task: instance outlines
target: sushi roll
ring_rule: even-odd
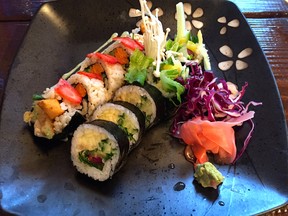
[[[81,95],[82,99],[82,106],[83,104],[82,115],[85,116],[86,114],[86,118],[90,116],[98,106],[106,102],[110,99],[107,89],[104,86],[104,82],[101,80],[97,78],[89,77],[86,73],[82,73],[78,72],[69,77],[67,81],[79,91]]]
[[[145,117],[145,124],[146,128],[148,128],[162,120],[165,114],[165,100],[160,91],[155,87],[151,85],[147,84],[146,84],[142,87],[143,86],[133,85],[126,85],[118,89],[115,93],[115,95],[113,99],[115,101],[125,101],[134,105],[140,109],[144,115]]]
[[[35,136],[48,139],[61,138],[66,138],[70,133],[74,131],[77,126],[82,123],[91,116],[95,109],[100,105],[110,100],[116,90],[124,84],[124,71],[121,65],[117,63],[117,59],[112,56],[99,53],[87,54],[87,58],[81,63],[80,70],[65,79],[61,78],[58,83],[50,88],[46,88],[46,90],[34,100],[31,110],[24,113],[23,118],[24,121],[33,127],[33,131]],[[70,125],[71,121],[75,125]]]
[[[101,119],[113,122],[119,126],[126,134],[128,138],[130,147],[129,146],[129,151],[136,147],[140,141],[145,129],[145,118],[142,112],[135,106],[129,103],[120,101],[116,102],[106,103],[98,107],[92,115],[91,120]]]
[[[128,154],[129,146],[129,142],[127,136],[122,129],[119,128],[115,123],[103,120],[96,120],[91,122],[80,125],[75,131],[72,138],[71,145],[71,159],[74,165],[79,172],[87,175],[95,180],[104,181],[112,177],[121,167],[125,161]]]
[[[117,89],[124,85],[125,75],[125,71],[122,66],[123,65],[119,64],[117,58],[107,54],[97,53],[91,53],[87,55],[87,56],[80,66],[80,73],[83,73],[97,75],[99,79],[103,81],[104,82],[104,86],[107,90],[107,97],[109,101],[112,98],[114,94]]]
[[[65,80],[60,79],[58,83],[52,87],[47,89],[40,95],[34,96],[34,101],[32,106],[31,111],[26,111],[23,116],[24,122],[28,123],[33,129],[34,135],[38,137],[49,139],[64,139],[79,125],[85,121],[85,119],[82,114],[83,107],[81,103],[82,99],[77,90]]]

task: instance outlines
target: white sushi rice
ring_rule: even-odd
[[[75,84],[80,83],[83,85],[87,92],[88,97],[87,106],[87,117],[91,115],[98,106],[108,101],[109,100],[107,91],[104,87],[104,83],[100,80],[96,79],[90,79],[89,77],[79,74],[76,73],[69,77],[67,81],[71,84]]]
[[[62,102],[60,105],[63,110],[65,110],[65,112],[61,115],[56,117],[53,123],[55,133],[58,134],[62,132],[65,127],[69,124],[72,118],[75,114],[77,111],[77,109],[76,108]]]
[[[48,99],[54,99],[61,100],[61,97],[58,95],[57,94],[54,89],[56,87],[54,86],[50,88],[46,88],[43,93],[42,96],[43,98]]]
[[[58,134],[62,132],[65,127],[69,124],[72,118],[78,110],[83,110],[83,106],[82,105],[78,105],[76,106],[69,103],[65,101],[64,101],[60,103],[60,105],[61,109],[65,111],[62,115],[56,117],[53,122],[53,129],[55,134]],[[42,95],[44,99],[53,99],[62,100],[62,98],[54,91],[55,86],[54,86],[50,88],[46,88]]]
[[[107,84],[107,88],[109,97],[111,100],[114,95],[115,91],[124,85],[125,77],[125,72],[123,68],[120,64],[102,64],[103,67],[106,73],[108,80],[106,84]]]
[[[116,166],[119,160],[120,150],[117,144],[115,137],[103,128],[95,125],[89,124],[81,124],[74,133],[71,144],[71,159],[74,165],[79,172],[87,175],[95,180],[104,181],[112,177],[115,171]],[[117,151],[110,160],[107,160],[104,165],[103,170],[100,170],[94,167],[88,165],[80,161],[79,157],[79,153],[83,150],[92,150],[98,147],[99,141],[106,138],[108,138],[111,144],[111,147],[117,149]]]
[[[84,61],[83,61],[81,65],[80,70],[81,71],[85,70],[88,67],[96,63],[100,63],[102,66],[107,76],[107,81],[105,81],[105,87],[107,90],[107,96],[108,100],[112,99],[112,98],[114,94],[117,89],[124,85],[125,77],[125,71],[121,65],[117,63],[115,64],[111,64],[107,63],[93,55],[90,58],[86,57]]]
[[[144,88],[134,85],[127,85],[118,89],[115,93],[115,95],[113,99],[115,101],[125,101],[130,103],[138,107],[144,114],[146,119],[145,122],[146,127],[148,127],[152,124],[156,117],[156,109],[157,111],[156,105],[153,99],[150,95]],[[146,99],[145,103],[143,100],[144,96]]]
[[[133,139],[129,139],[129,148],[132,149],[139,139],[140,129],[140,124],[139,124],[137,116],[130,110],[121,105],[110,103],[106,103],[106,104],[99,106],[95,111],[92,116],[90,120],[100,119],[115,122],[113,123],[118,124],[118,120],[120,115],[125,115],[125,118],[122,126],[126,128],[127,128],[128,132],[129,133],[133,134]]]

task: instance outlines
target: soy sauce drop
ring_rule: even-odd
[[[217,203],[221,206],[224,206],[226,204],[222,201],[220,201]]]
[[[169,169],[174,169],[175,168],[175,164],[174,163],[170,163],[168,166]]]
[[[184,184],[186,183],[181,182],[177,182],[174,186],[174,188],[173,186],[174,191],[180,191],[184,189],[186,185]]]

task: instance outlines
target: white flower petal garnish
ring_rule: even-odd
[[[196,20],[192,20],[192,23],[194,27],[198,29],[202,28],[204,24],[203,23],[203,22]]]
[[[187,21],[185,22],[185,26],[188,31],[192,30],[192,27],[191,22]]]
[[[184,7],[185,19],[192,14],[192,18],[191,25],[190,23],[188,24],[186,20],[186,26],[187,30],[191,30],[193,26],[198,29],[201,29],[204,25],[203,21],[195,20],[193,18],[199,18],[203,16],[204,14],[204,12],[202,8],[198,8],[192,13],[192,7],[190,3],[183,3]],[[175,13],[175,18],[177,21],[177,13]]]
[[[129,17],[137,17],[141,16],[141,11],[137,9],[133,8],[130,8],[129,13]]]
[[[220,17],[216,20],[220,23],[224,24],[225,25],[221,28],[220,33],[222,35],[226,33],[227,31],[227,26],[235,28],[239,27],[239,23],[240,24],[238,19],[234,19],[230,21],[227,24],[227,20],[225,16],[221,17]]]
[[[220,33],[222,35],[226,33],[227,29],[225,26],[221,28]]]
[[[157,9],[158,11],[158,15],[157,13],[158,17],[159,17],[163,15],[164,13],[162,9],[161,8],[157,8],[153,10],[152,13],[155,17],[156,15]]]
[[[176,12],[174,17],[175,19],[176,21],[177,19],[177,12]],[[185,19],[187,19],[187,15],[185,13],[184,15]]]
[[[194,12],[192,16],[194,18],[198,18],[203,16],[204,12],[202,8],[197,8]]]
[[[236,60],[236,69],[239,70],[243,70],[247,68],[248,66],[249,65],[245,62],[241,60]]]
[[[238,58],[240,58],[241,59],[251,55],[253,51],[252,48],[247,48],[243,50],[238,54]]]
[[[233,58],[233,52],[231,48],[229,46],[225,45],[221,47],[220,46],[219,50],[222,54],[226,56],[231,58],[232,56]]]
[[[240,59],[242,59],[246,57],[251,55],[253,50],[250,48],[246,48],[242,50],[237,56],[238,59],[235,62],[235,66],[238,71],[246,69],[248,67],[248,63],[247,63]],[[232,49],[228,46],[227,45],[223,45],[223,46],[219,48],[219,50],[223,55],[228,57],[231,58],[233,57],[233,53]],[[233,60],[228,60],[219,63],[218,66],[222,71],[226,71],[231,68],[233,64]]]
[[[236,28],[237,27],[239,27],[239,20],[237,19],[233,19],[232,21],[228,22],[228,26]]]
[[[184,10],[184,11],[187,15],[191,15],[192,11],[192,7],[190,3],[185,3],[183,4]]]
[[[152,7],[152,5],[153,5],[151,1],[147,1],[147,5],[149,9],[150,11]]]
[[[141,10],[133,8],[130,8],[128,13],[129,17],[141,17],[142,13],[141,15]],[[160,8],[155,8],[152,12],[152,13],[155,17],[157,13],[158,18],[164,14],[164,11]],[[147,6],[151,12],[152,5],[153,5],[151,1],[146,1]],[[138,22],[137,20],[136,26],[139,28],[142,22],[142,20],[141,18]]]
[[[218,21],[220,23],[226,23],[227,21],[225,16],[218,18],[217,22]]]
[[[230,69],[232,66],[233,65],[233,61],[231,60],[227,60],[229,61],[224,61],[219,63],[218,66],[222,71],[226,71]]]

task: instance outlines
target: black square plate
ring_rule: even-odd
[[[250,84],[243,100],[263,102],[263,106],[253,107],[256,112],[254,133],[247,151],[235,166],[218,166],[226,179],[218,190],[203,189],[193,182],[193,166],[183,158],[184,146],[168,135],[169,122],[164,122],[148,131],[141,144],[130,155],[126,165],[110,180],[100,183],[79,174],[73,167],[70,157],[70,142],[47,144],[33,138],[22,119],[23,113],[31,107],[33,93],[39,93],[56,83],[61,75],[67,72],[84,59],[85,55],[95,50],[115,32],[131,31],[140,18],[129,18],[128,13],[130,8],[140,8],[139,3],[134,0],[119,1],[109,0],[102,1],[88,0],[63,0],[44,4],[36,15],[14,62],[9,79],[1,114],[0,147],[0,200],[2,209],[7,212],[26,215],[180,215],[250,215],[259,213],[283,204],[287,201],[288,188],[287,143],[286,125],[282,105],[274,78],[266,59],[257,41],[245,19],[237,7],[232,2],[215,0],[205,1],[190,1],[192,12],[187,15],[187,20],[193,23],[197,21],[203,24],[201,28],[210,56],[213,70],[216,75],[236,83],[240,88],[246,81]],[[171,35],[175,34],[176,22],[174,18],[176,1],[153,0],[152,9],[159,7],[165,12],[160,18],[164,26],[172,29]],[[228,56],[219,51],[222,46],[229,47],[234,55]],[[181,191],[174,190],[174,185],[179,182],[184,183],[186,187]],[[218,64],[230,60],[230,67],[223,70]],[[197,16],[194,12],[201,7],[204,13]],[[244,50],[248,51],[242,56],[238,54]]]

